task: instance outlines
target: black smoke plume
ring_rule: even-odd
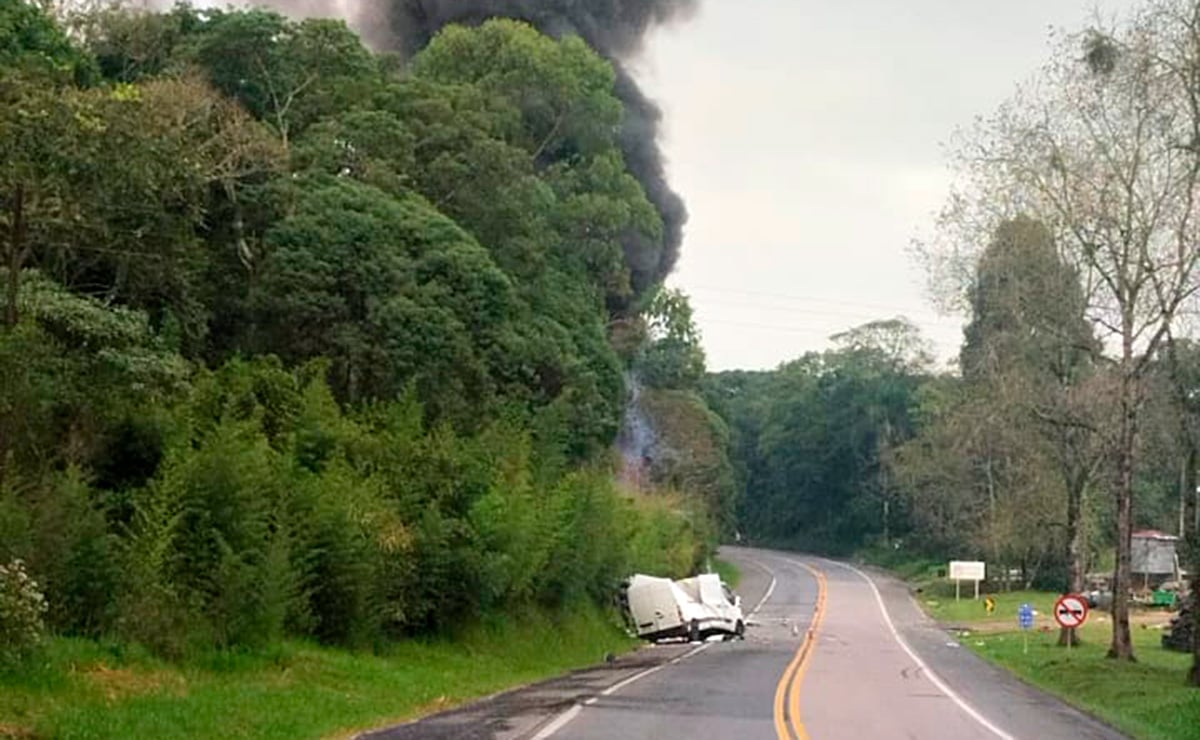
[[[393,29],[411,51],[423,47],[438,30],[451,23],[478,24],[490,18],[503,17],[525,21],[552,35],[577,33],[599,52],[614,60],[624,59],[638,51],[649,28],[694,12],[699,0],[390,0]]]
[[[628,168],[639,180],[665,225],[663,250],[655,250],[643,243],[626,243],[626,254],[633,276],[633,288],[639,294],[668,275],[677,261],[688,213],[683,200],[667,183],[664,159],[658,141],[662,115],[659,107],[643,93],[623,63],[638,53],[649,29],[695,12],[700,0],[256,0],[294,17],[342,16],[358,27],[376,48],[393,47],[410,57],[424,47],[442,27],[455,23],[473,25],[498,17],[525,21],[551,36],[577,34],[613,63],[617,73],[616,92],[626,111],[620,140]]]
[[[525,21],[551,35],[577,34],[613,63],[618,73],[617,92],[626,109],[621,141],[628,167],[641,182],[649,198],[663,218],[665,227],[663,252],[649,255],[643,248],[627,245],[627,253],[633,273],[635,290],[641,291],[667,276],[677,261],[687,215],[684,201],[667,183],[663,153],[659,147],[660,108],[643,93],[622,62],[640,51],[645,35],[653,27],[692,13],[700,0],[390,0],[390,28],[405,53],[411,54],[424,47],[439,29],[451,23],[476,24],[498,16]]]

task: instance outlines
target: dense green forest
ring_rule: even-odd
[[[623,117],[613,66],[576,37],[552,39],[521,23],[496,19],[474,28],[448,26],[411,60],[372,53],[341,21],[292,21],[266,11],[174,9],[163,14],[109,9],[58,19],[26,0],[0,0],[0,264],[4,318],[0,334],[0,538],[6,643],[20,647],[24,626],[42,619],[54,632],[138,642],[170,657],[209,647],[262,646],[293,635],[354,647],[457,628],[491,612],[608,601],[618,581],[634,569],[682,575],[701,564],[730,515],[733,485],[720,424],[695,393],[705,368],[685,299],[660,292],[665,271],[663,219],[625,163],[619,141]],[[613,483],[624,461],[615,444],[628,401],[627,375],[645,366],[661,406],[654,440],[673,432],[708,442],[703,460],[663,456],[653,474],[654,492],[631,492]]]
[[[836,348],[823,353],[812,353],[769,372],[731,371],[710,376],[705,382],[705,394],[714,409],[726,419],[731,429],[731,450],[742,495],[738,518],[743,534],[755,542],[844,555],[910,529],[904,501],[889,483],[887,464],[894,450],[913,435],[918,394],[928,381],[927,359],[917,330],[906,321],[898,319],[873,322],[836,336]]]

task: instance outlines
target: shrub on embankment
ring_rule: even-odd
[[[579,601],[605,602],[625,574],[635,569],[682,575],[704,557],[704,532],[664,499],[633,499],[620,494],[603,468],[548,472],[535,435],[500,420],[474,434],[461,434],[446,426],[427,426],[415,400],[374,405],[357,412],[342,411],[324,382],[320,366],[291,373],[272,360],[232,361],[214,373],[203,372],[169,401],[117,408],[92,421],[106,431],[97,442],[108,458],[142,459],[144,479],[104,488],[104,477],[74,465],[35,476],[9,471],[0,498],[0,561],[23,557],[48,598],[50,627],[62,634],[118,637],[175,657],[210,647],[265,647],[293,635],[354,647],[380,646],[390,639],[446,631],[493,614],[536,606],[553,610]]]

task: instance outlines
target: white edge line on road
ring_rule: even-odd
[[[870,576],[855,566],[825,559],[821,559],[828,563],[848,569],[866,581],[871,588],[885,622],[896,642],[923,671],[926,677],[945,695],[974,720],[1002,740],[1016,740],[1013,736],[999,728],[969,704],[943,681],[916,653],[900,635],[888,611],[878,588]]]
[[[545,740],[553,735],[576,717],[582,710],[582,705],[576,704],[569,709],[561,714],[531,739],[534,740]]]
[[[707,649],[712,644],[707,642],[694,649],[669,661],[636,674],[606,689],[596,696],[590,698],[581,703],[577,703],[557,717],[530,739],[533,740],[547,740],[562,729],[579,715],[584,707],[596,704],[599,698],[609,696],[626,687],[669,666],[677,664]],[[771,575],[771,581],[765,594],[751,611],[750,616],[754,616],[771,596],[777,584],[777,580],[773,573],[764,565],[756,561],[750,561]]]
[[[590,698],[582,703],[577,703],[557,717],[534,736],[530,740],[547,740],[578,716],[585,706],[595,705],[599,697],[609,696],[622,689],[667,667],[678,663],[703,651],[710,647],[711,643],[704,643],[694,649],[663,664],[650,668],[632,676],[608,688],[595,697]]]
[[[764,595],[751,611],[749,616],[754,617],[763,606],[773,593],[777,585],[777,581],[776,577],[769,568],[760,562],[747,558],[747,560],[763,570],[771,576],[771,580],[767,590]]]

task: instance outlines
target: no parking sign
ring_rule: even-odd
[[[1088,602],[1084,597],[1073,594],[1061,596],[1056,603],[1054,613],[1055,619],[1061,627],[1068,629],[1080,627],[1085,623],[1089,612]]]

